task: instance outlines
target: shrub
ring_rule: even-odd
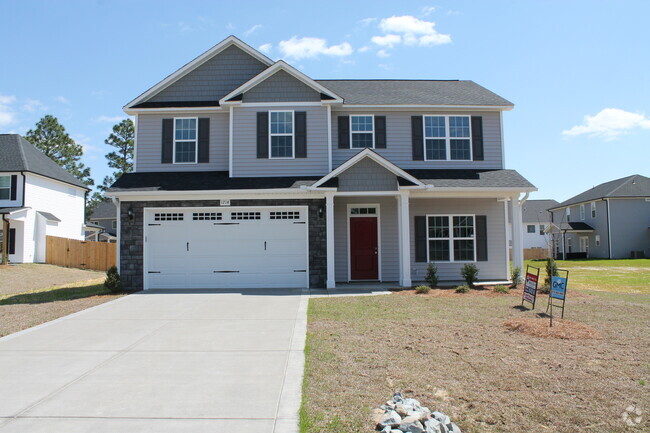
[[[431,289],[432,288],[426,285],[419,285],[421,286],[417,286],[415,290],[416,294],[428,294]]]
[[[494,292],[507,294],[508,293],[510,292],[510,289],[507,287],[503,285],[498,285],[494,287]]]
[[[469,287],[472,288],[474,287],[474,283],[478,281],[477,277],[479,272],[478,268],[473,263],[467,263],[462,267],[461,271],[461,275]]]
[[[516,288],[517,286],[523,282],[522,276],[521,269],[520,267],[514,267],[512,270],[511,278],[512,282],[512,288]]]
[[[434,264],[430,263],[429,263],[427,267],[426,281],[432,289],[436,287],[438,283],[437,268]]]
[[[550,257],[546,259],[546,274],[547,274],[546,278],[544,282],[544,285],[549,287],[550,289],[551,283],[551,277],[554,276],[558,276],[558,268],[556,263],[554,259]]]
[[[123,288],[119,274],[116,266],[113,266],[107,270],[107,276],[104,282],[104,287],[110,291],[114,293],[122,292]]]
[[[456,286],[455,291],[457,293],[467,293],[470,291],[470,287],[467,285]]]

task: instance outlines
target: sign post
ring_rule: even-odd
[[[528,265],[526,269],[526,274],[525,281],[524,290],[522,298],[522,307],[524,304],[524,302],[528,302],[532,304],[532,309],[535,309],[536,295],[537,289],[540,271],[540,269],[532,266]],[[531,270],[536,270],[536,274],[535,272]]]
[[[551,276],[551,288],[548,300],[547,309],[547,314],[550,308],[550,325],[552,328],[553,318],[553,307],[560,308],[562,309],[561,319],[564,319],[564,313],[569,271],[567,270],[562,270],[558,269],[558,272],[563,272],[565,273],[564,277],[556,276]],[[561,304],[555,304],[554,300],[561,301]]]

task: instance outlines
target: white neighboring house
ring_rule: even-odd
[[[548,209],[558,204],[557,200],[547,199],[532,200],[528,199],[522,207],[523,249],[542,248],[549,249],[550,236],[544,231],[551,223],[551,214]],[[512,232],[512,224],[510,221],[508,237],[511,246]],[[509,220],[512,221],[512,210],[509,204]]]
[[[77,179],[18,134],[0,134],[0,216],[2,220],[2,234],[1,238],[6,244],[9,261],[15,263],[46,262],[46,236],[53,236],[84,240],[85,195],[89,189]]]

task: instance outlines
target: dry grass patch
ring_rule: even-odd
[[[645,384],[650,377],[650,295],[628,295],[624,301],[586,295],[567,298],[566,318],[594,329],[602,338],[572,340],[536,337],[505,329],[504,321],[519,319],[536,319],[536,314],[546,307],[545,297],[541,297],[536,311],[519,310],[521,291],[510,294],[496,294],[489,290],[457,295],[448,291],[432,290],[429,294],[419,295],[403,292],[387,296],[311,299],[309,306],[308,338],[301,424],[302,433],[329,432],[369,432],[373,427],[369,421],[371,411],[395,391],[399,390],[448,415],[466,432],[601,432],[616,433],[630,431],[621,418],[622,412],[631,404],[650,412],[650,394]],[[637,431],[649,431],[649,417],[645,416]]]
[[[556,338],[568,340],[579,340],[597,338],[598,334],[594,329],[586,325],[573,321],[554,318],[552,328],[548,318],[520,318],[516,319],[507,320],[504,324],[506,328],[514,332],[519,332],[536,337],[551,338]]]

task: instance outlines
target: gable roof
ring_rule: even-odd
[[[414,185],[419,186],[424,186],[424,183],[417,178],[386,159],[371,149],[367,148],[352,157],[325,176],[321,178],[311,186],[312,188],[321,187],[325,187],[324,184],[350,168],[363,159],[368,158],[374,161],[384,168],[391,172],[397,176],[402,178]]]
[[[243,42],[232,35],[222,41],[188,63],[153,86],[133,100],[125,105],[124,109],[132,108],[136,105],[142,103],[152,96],[169,86],[193,70],[197,68],[212,58],[231,46],[236,46],[268,66],[272,65],[273,61],[258,51]]]
[[[522,207],[522,222],[533,222],[542,223],[550,221],[550,214],[547,210],[558,203],[556,200],[548,199],[541,199],[539,200],[527,200]]]
[[[30,172],[89,190],[89,188],[67,171],[52,160],[19,134],[0,134],[0,172]]]
[[[345,105],[421,105],[444,106],[492,106],[510,109],[514,107],[512,103],[470,80],[315,80],[319,83],[342,97]]]
[[[490,169],[406,169],[407,172],[421,180],[425,185],[432,185],[435,189],[439,190],[443,188],[462,188],[466,189],[483,188],[489,188],[532,192],[538,189],[515,170],[505,169],[496,170]]]
[[[117,209],[114,203],[110,200],[104,200],[97,205],[93,210],[88,219],[117,219]]]
[[[335,93],[317,82],[282,60],[280,60],[265,70],[225,96],[219,101],[222,104],[228,102],[235,102],[231,100],[251,89],[280,70],[284,71],[313,89],[331,98],[331,102],[343,102],[343,99]]]
[[[561,208],[580,203],[606,198],[644,197],[650,197],[650,178],[636,174],[600,184],[569,199],[549,209],[552,210]]]

